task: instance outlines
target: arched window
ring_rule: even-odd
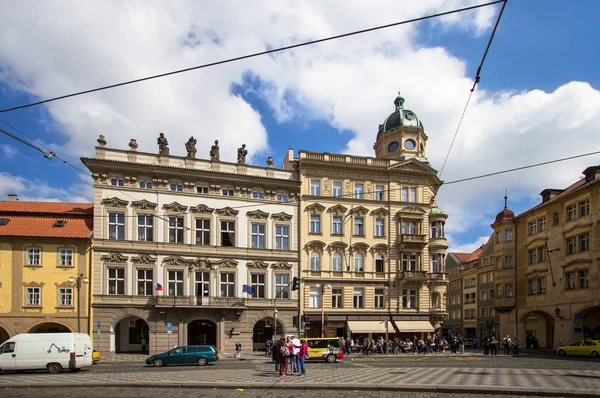
[[[354,271],[357,272],[363,272],[364,270],[364,258],[362,254],[358,253],[357,252],[354,256]]]
[[[380,273],[386,272],[384,270],[384,261],[385,263],[384,256],[381,254],[377,254],[375,258],[375,272]]]
[[[335,251],[332,257],[332,270],[335,271],[342,271],[342,262],[343,258],[341,254],[342,253],[336,252]]]
[[[310,256],[310,270],[313,271],[320,271],[320,263],[321,257],[319,253],[315,251],[313,251]]]

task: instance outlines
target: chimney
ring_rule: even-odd
[[[10,202],[14,202],[18,201],[18,195],[16,194],[7,194],[8,200]]]

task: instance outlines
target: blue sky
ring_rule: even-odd
[[[49,147],[75,167],[85,170],[78,157],[92,155],[97,136],[106,135],[109,147],[125,148],[130,138],[137,138],[141,151],[155,152],[158,132],[165,132],[173,154],[182,154],[188,136],[199,138],[198,155],[207,157],[210,144],[219,138],[224,160],[234,160],[236,148],[246,142],[252,163],[261,164],[271,155],[279,166],[288,148],[370,155],[378,126],[393,110],[393,100],[399,87],[406,98],[405,106],[419,115],[429,137],[427,154],[432,166],[440,170],[500,5],[449,18],[398,27],[278,54],[87,95],[29,109],[0,114],[0,118]],[[304,41],[476,4],[473,0],[431,1],[371,2],[264,1],[245,7],[226,1],[209,7],[191,2],[92,2],[80,3],[8,1],[0,3],[0,105],[2,109],[63,94]],[[600,101],[598,65],[599,35],[594,31],[600,6],[597,1],[513,0],[508,3],[482,72],[482,79],[472,100],[441,179],[450,181],[479,174],[600,150]],[[509,205],[517,214],[540,202],[538,193],[545,188],[562,188],[577,180],[586,166],[600,163],[597,155],[553,165],[441,188],[438,203],[450,216],[447,227],[451,251],[472,251],[492,232],[489,225],[503,206],[504,189],[508,190]],[[22,200],[91,201],[91,179],[57,159],[47,160],[38,152],[0,134],[0,198],[16,192]],[[0,127],[24,139],[18,132],[0,122]]]

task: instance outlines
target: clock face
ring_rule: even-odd
[[[393,142],[389,144],[388,149],[389,152],[395,152],[397,150],[399,146],[398,142]]]
[[[412,112],[406,112],[405,115],[406,119],[408,120],[412,120],[416,117],[415,116]]]
[[[408,149],[413,149],[417,146],[416,145],[415,141],[409,139],[405,141],[404,146]]]

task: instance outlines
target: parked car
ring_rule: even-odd
[[[577,341],[567,346],[562,346],[557,349],[557,353],[562,356],[572,355],[573,356],[590,356],[594,358],[600,358],[600,340],[583,340]]]
[[[336,337],[337,338],[307,338],[308,348],[308,360],[321,359],[329,363],[333,363],[343,358],[343,351],[340,350],[340,339]]]
[[[92,356],[93,364],[97,364],[100,360],[100,355],[98,351],[94,349],[93,348]]]
[[[198,345],[196,346],[180,346],[163,353],[154,355],[146,359],[146,364],[158,367],[169,365],[183,365],[196,364],[200,366],[203,366],[210,362],[215,362],[219,360],[217,349],[211,345]]]

